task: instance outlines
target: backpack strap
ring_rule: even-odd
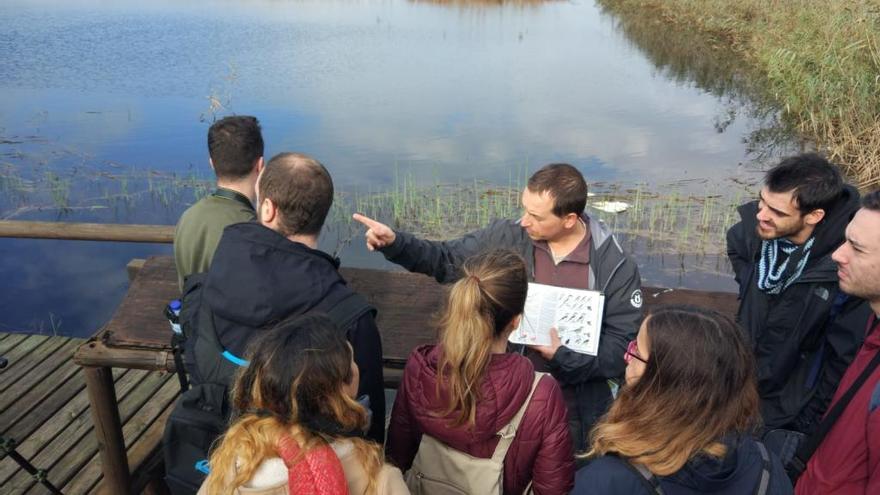
[[[326,305],[320,303],[314,310],[324,311],[340,330],[347,331],[358,320],[365,314],[372,313],[374,319],[377,313],[376,308],[369,304],[365,297],[355,291],[350,291],[346,295],[339,299]]]
[[[758,441],[756,443],[761,455],[762,461],[762,469],[761,476],[755,489],[755,495],[766,495],[769,485],[771,464],[769,454],[765,445],[762,442]]]
[[[790,461],[789,470],[799,476],[806,469],[806,465],[810,458],[837,421],[858,391],[864,384],[880,363],[880,352],[878,352],[849,388],[829,410],[818,426],[815,432],[802,443]],[[873,315],[868,323],[869,334],[880,330],[880,322]]]
[[[522,405],[509,423],[502,428],[497,434],[501,437],[492,456],[492,460],[499,463],[502,463],[513,440],[526,410],[536,389],[539,382],[547,373],[535,372],[533,382],[529,393]]]
[[[659,481],[653,473],[644,465],[640,463],[633,462],[628,459],[615,454],[611,454],[618,458],[626,468],[636,475],[643,487],[650,493],[658,495],[664,495],[664,491],[660,485]]]

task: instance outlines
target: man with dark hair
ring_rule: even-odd
[[[332,316],[344,306],[353,308],[343,328],[352,347],[354,360],[360,371],[359,394],[368,395],[372,419],[368,435],[379,443],[383,443],[385,411],[381,340],[374,319],[375,310],[349,288],[338,272],[339,260],[317,249],[319,234],[333,200],[333,184],[329,173],[321,163],[305,155],[294,153],[281,153],[270,160],[260,175],[257,184],[258,222],[246,222],[230,225],[224,231],[203,286],[202,303],[209,309],[223,352],[223,358],[235,363],[246,355],[247,344],[254,333],[289,317],[309,312],[324,312]],[[347,301],[362,300],[361,306],[351,306]],[[219,357],[212,354],[205,358],[219,361]],[[307,411],[300,419],[307,424]],[[195,352],[196,359],[205,354]]]
[[[560,382],[567,403],[573,443],[577,451],[585,449],[589,429],[606,410],[612,398],[609,380],[621,378],[625,368],[623,357],[627,345],[635,336],[642,306],[641,283],[636,263],[625,252],[604,224],[584,214],[588,186],[579,170],[568,164],[550,164],[540,169],[530,178],[521,198],[524,211],[519,220],[496,220],[487,227],[454,240],[436,242],[418,239],[406,232],[395,231],[383,224],[358,214],[353,218],[367,226],[366,239],[368,250],[380,250],[386,258],[410,270],[432,276],[442,283],[452,282],[461,276],[461,267],[465,259],[480,252],[497,248],[509,248],[521,254],[526,261],[532,282],[571,288],[599,290],[606,295],[598,356],[577,353],[563,345],[555,335],[550,346],[536,346],[529,354],[537,369],[549,371]]]
[[[751,339],[758,366],[758,385],[764,424],[767,429],[781,428],[807,433],[814,430],[847,366],[852,359],[861,340],[855,321],[863,321],[867,308],[862,302],[839,292],[837,273],[830,254],[842,243],[845,226],[858,207],[858,191],[844,183],[837,168],[819,155],[809,153],[787,158],[767,172],[758,200],[743,205],[738,209],[742,219],[727,232],[728,253],[739,288],[740,305],[737,319]]]
[[[183,213],[175,229],[174,253],[179,285],[182,289],[185,276],[208,270],[223,229],[230,224],[255,220],[254,185],[263,165],[264,145],[258,120],[250,116],[230,116],[217,121],[210,127],[207,140],[211,166],[217,178],[215,192],[197,202]]]
[[[837,410],[841,411],[807,464],[806,469],[796,485],[796,495],[873,494],[880,493],[880,367],[878,363],[880,351],[880,190],[865,196],[862,206],[846,229],[846,241],[831,256],[837,264],[840,290],[854,297],[863,298],[870,306],[869,316],[861,321],[860,329],[865,337],[864,343],[843,376],[831,402],[829,416]]]

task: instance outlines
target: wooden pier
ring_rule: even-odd
[[[164,425],[179,391],[170,347],[168,323],[163,314],[164,305],[179,294],[173,261],[167,256],[131,263],[128,268],[132,284],[110,321],[88,340],[52,336],[0,333],[0,357],[8,359],[8,365],[0,370],[0,433],[3,443],[0,458],[0,494],[52,493],[7,454],[11,439],[17,453],[46,475],[45,479],[65,494],[98,493],[164,493],[160,447]],[[404,361],[413,347],[436,340],[430,320],[446,296],[446,289],[424,275],[343,267],[342,275],[379,310],[377,321],[383,342],[386,387],[396,388]],[[0,237],[28,237],[140,242],[171,242],[173,226],[133,226],[144,232],[134,235],[129,226],[79,224],[65,225],[0,221]],[[727,293],[643,287],[645,307],[666,303],[690,303],[732,314],[736,310],[736,294]]]
[[[8,360],[7,366],[0,370],[0,434],[4,441],[14,440],[16,451],[38,469],[45,470],[46,479],[65,494],[110,493],[101,486],[102,476],[98,443],[89,409],[89,401],[82,369],[72,361],[73,352],[86,340],[54,336],[0,333],[0,355]],[[126,451],[136,492],[152,491],[148,484],[154,474],[152,470],[160,465],[158,448],[166,418],[179,391],[179,385],[173,374],[133,369],[113,368],[113,376]],[[48,488],[40,484],[7,454],[0,461],[0,494],[51,494]]]

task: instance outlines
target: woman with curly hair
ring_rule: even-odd
[[[358,369],[352,358],[352,350],[345,337],[326,315],[308,315],[289,320],[261,334],[250,347],[249,364],[238,372],[232,392],[233,422],[210,457],[210,473],[199,491],[199,495],[229,494],[278,495],[282,494],[327,495],[355,494],[360,495],[408,494],[400,471],[383,463],[381,447],[362,438],[369,423],[368,412],[355,400],[358,384]]]

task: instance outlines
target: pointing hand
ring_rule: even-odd
[[[356,212],[353,217],[353,219],[367,227],[365,235],[367,249],[371,251],[383,248],[392,244],[396,238],[394,231],[386,225]]]

